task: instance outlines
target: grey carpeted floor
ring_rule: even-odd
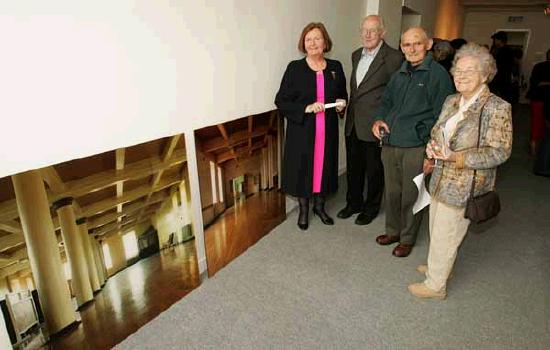
[[[302,233],[297,229],[295,212],[281,225],[221,271],[179,302],[116,347],[122,349],[265,349],[550,349],[550,272],[550,179],[531,175],[526,154],[526,138],[517,135],[513,157],[500,171],[499,191],[504,209],[495,222],[472,228],[460,251],[445,301],[419,300],[408,294],[407,284],[423,280],[414,268],[427,259],[427,226],[421,229],[416,247],[408,258],[398,259],[391,256],[391,247],[379,247],[373,239],[383,231],[384,216],[380,215],[374,222],[366,227],[355,226],[352,219],[337,221],[335,227],[323,226],[317,218],[313,218],[309,231]],[[329,208],[333,216],[344,204],[343,185],[339,195],[330,201]]]

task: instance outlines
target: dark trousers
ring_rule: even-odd
[[[388,146],[384,146],[382,150],[382,160],[384,165],[386,189],[385,202],[386,225],[385,223],[386,234],[392,236],[400,236],[400,243],[414,245],[421,222],[423,212],[421,211],[413,216],[412,209],[414,204],[418,196],[418,189],[412,180],[415,176],[419,175],[422,171],[425,147],[404,148]]]
[[[347,175],[347,204],[355,209],[359,209],[367,214],[376,215],[379,211],[384,188],[384,170],[381,159],[381,149],[376,142],[369,142],[358,139],[354,126],[350,135],[346,137],[346,153]],[[365,202],[363,197],[365,181],[365,174],[367,178],[367,194]]]

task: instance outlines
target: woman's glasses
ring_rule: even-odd
[[[453,75],[456,76],[470,76],[474,74],[479,72],[479,70],[471,69],[467,69],[469,70],[454,70]]]

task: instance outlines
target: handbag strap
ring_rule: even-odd
[[[478,133],[477,144],[476,148],[479,149],[480,144],[481,132],[482,117],[485,105],[486,104],[488,99],[484,102],[484,103],[481,109],[479,117],[478,129]],[[474,197],[475,182],[476,176],[476,169],[474,169],[472,182],[469,199]]]

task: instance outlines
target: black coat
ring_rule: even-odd
[[[313,167],[316,120],[314,113],[305,113],[306,106],[316,102],[316,72],[310,69],[305,59],[290,62],[284,74],[279,91],[276,96],[275,102],[280,112],[288,121],[287,125],[283,164],[282,169],[282,188],[288,194],[298,197],[311,197],[313,190]],[[338,145],[339,141],[338,124],[338,118],[335,108],[325,110],[325,147],[321,194],[326,195],[336,191],[338,184]],[[325,103],[333,103],[337,99],[347,99],[346,80],[341,63],[335,60],[326,59],[327,65],[324,72]]]

